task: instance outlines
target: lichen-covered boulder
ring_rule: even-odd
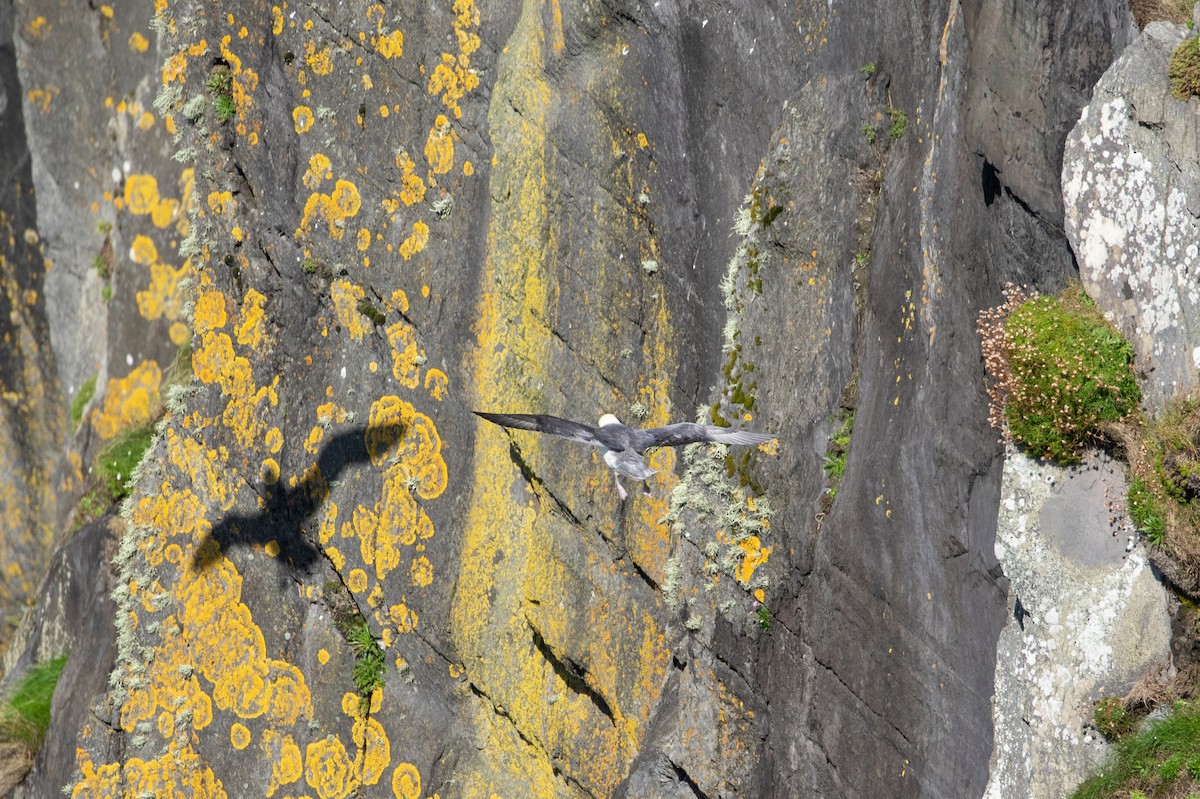
[[[1152,410],[1160,410],[1167,399],[1200,385],[1200,292],[1194,279],[1200,266],[1200,122],[1195,99],[1184,101],[1174,96],[1166,73],[1171,54],[1188,33],[1184,27],[1152,22],[1097,83],[1092,100],[1068,138],[1062,177],[1065,229],[1075,251],[1084,288],[1134,345],[1141,371],[1154,375],[1144,390],[1144,403]]]

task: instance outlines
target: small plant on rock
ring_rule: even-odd
[[[1111,696],[1100,700],[1096,705],[1094,713],[1094,724],[1097,730],[1109,740],[1114,741],[1119,739],[1132,730],[1132,719],[1119,697]]]
[[[1174,96],[1185,101],[1194,96],[1200,95],[1200,37],[1190,36],[1175,49],[1168,66],[1168,75]]]
[[[383,685],[385,669],[384,655],[365,620],[361,619],[350,626],[347,632],[347,640],[356,657],[353,673],[353,678],[360,697],[360,705],[363,712],[369,707],[372,694]]]
[[[1132,370],[1133,349],[1100,313],[1077,282],[1055,296],[1029,295],[1011,285],[1005,290],[1005,303],[980,315],[978,325],[986,367],[992,379],[989,388],[992,424],[1006,431],[1034,454],[1062,463],[1077,463],[1085,446],[1103,436],[1105,427],[1136,411],[1141,394]]]

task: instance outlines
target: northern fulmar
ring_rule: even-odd
[[[651,447],[678,446],[700,442],[710,442],[740,445],[756,445],[775,439],[776,435],[734,430],[717,426],[686,422],[648,429],[635,429],[622,424],[614,415],[606,413],[600,417],[598,428],[548,415],[532,414],[500,414],[475,411],[476,415],[501,426],[544,433],[602,448],[602,459],[613,471],[620,498],[624,500],[627,494],[617,475],[619,473],[644,482],[658,471],[649,467],[644,458],[645,451]]]

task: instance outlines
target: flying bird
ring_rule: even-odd
[[[618,473],[644,482],[658,471],[649,467],[644,458],[645,451],[651,447],[678,446],[700,442],[711,442],[741,445],[756,445],[775,439],[776,435],[734,430],[717,426],[686,422],[648,429],[635,429],[622,424],[614,415],[606,413],[600,417],[598,428],[548,415],[522,414],[499,414],[474,411],[476,415],[501,426],[544,433],[602,448],[602,459],[613,471],[620,498],[624,500],[627,494],[618,477]]]

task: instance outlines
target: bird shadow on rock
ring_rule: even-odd
[[[265,507],[254,513],[228,515],[212,528],[196,548],[192,561],[192,569],[202,571],[214,565],[231,547],[261,545],[274,541],[279,547],[278,557],[300,571],[307,572],[323,554],[304,528],[328,497],[330,484],[352,465],[371,460],[371,451],[378,453],[390,451],[406,434],[407,426],[398,424],[373,427],[357,427],[333,436],[320,451],[315,466],[304,470],[291,488],[282,479],[265,490],[256,488],[265,500]]]

